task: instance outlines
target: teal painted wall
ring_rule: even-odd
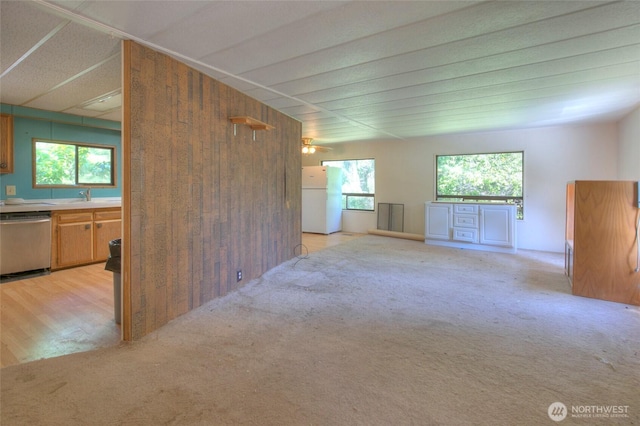
[[[116,197],[121,196],[122,173],[122,153],[120,123],[111,121],[52,112],[2,104],[0,110],[4,113],[14,115],[14,173],[0,175],[1,194],[0,199],[6,199],[6,185],[16,185],[16,197],[27,199],[77,198],[82,187],[74,188],[58,188],[34,189],[32,182],[32,138],[40,138],[53,140],[91,143],[116,146],[117,188],[98,188],[92,189],[92,197]]]

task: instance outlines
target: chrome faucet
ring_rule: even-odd
[[[80,191],[79,194],[86,199],[84,200],[86,201],[91,201],[91,188],[88,188],[84,191]]]

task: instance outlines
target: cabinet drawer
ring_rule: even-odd
[[[454,214],[454,220],[453,227],[461,227],[478,228],[479,223],[479,219],[477,215],[463,214]]]
[[[93,212],[79,212],[77,213],[64,213],[56,215],[58,223],[64,223],[85,222],[91,222],[93,219]]]
[[[455,204],[454,207],[454,213],[466,213],[477,214],[478,212],[478,205],[457,204]]]
[[[121,210],[117,209],[119,210],[96,211],[95,210],[94,216],[94,220],[98,221],[99,220],[114,220],[121,219]]]
[[[473,243],[478,243],[478,230],[471,228],[463,228],[453,227],[453,235],[452,239],[456,241],[461,241]]]

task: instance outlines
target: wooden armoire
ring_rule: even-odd
[[[628,304],[640,305],[640,269],[637,237],[640,214],[638,207],[638,183],[631,181],[576,181],[568,184],[566,190],[566,219],[565,272],[569,278],[573,295],[600,299]]]

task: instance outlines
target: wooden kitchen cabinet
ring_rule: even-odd
[[[121,236],[121,209],[84,209],[82,210],[56,211],[52,212],[52,254],[51,269],[53,270],[105,261],[109,254],[108,242]]]
[[[58,259],[57,266],[64,267],[90,263],[93,259],[93,252],[92,248],[93,240],[93,222],[90,220],[85,222],[73,223],[60,223],[58,226],[58,237],[57,241],[58,255]]]
[[[121,211],[119,210],[99,211],[94,212],[94,261],[107,261],[109,254],[109,241],[120,238],[121,234]]]
[[[0,174],[9,174],[14,172],[14,157],[13,153],[14,149],[13,116],[6,114],[0,114]]]

